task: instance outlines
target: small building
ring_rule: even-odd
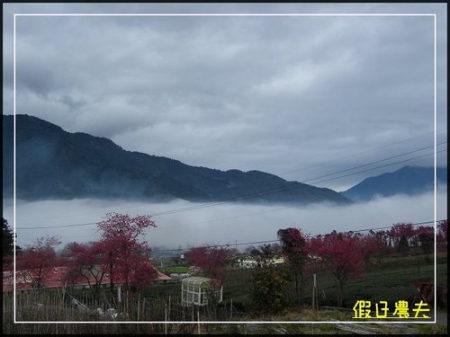
[[[96,279],[92,276],[89,277],[89,283],[85,278],[78,276],[76,279],[72,280],[72,284],[67,284],[65,277],[69,269],[67,266],[57,266],[52,268],[46,268],[45,276],[43,281],[42,288],[47,289],[61,289],[67,286],[72,286],[79,289],[87,289],[96,283]],[[26,270],[18,270],[16,273],[16,291],[27,291],[33,289],[33,281],[32,273]],[[3,292],[9,292],[14,290],[13,271],[3,271]],[[164,274],[157,269],[157,274],[155,280],[152,282],[155,284],[172,282],[172,278]],[[102,279],[101,286],[108,287],[110,283],[109,273],[106,273]],[[124,282],[115,282],[116,285],[120,285]]]
[[[182,306],[186,307],[193,305],[203,306],[208,304],[208,300],[209,296],[211,296],[213,292],[217,299],[217,302],[221,302],[223,299],[223,285],[218,282],[217,280],[209,278],[196,276],[192,276],[183,279],[181,283],[182,284],[181,301]]]
[[[182,273],[180,274],[176,273],[172,273],[169,275],[171,279],[175,282],[181,282],[181,280],[190,276],[190,274],[188,273]]]
[[[160,283],[169,283],[173,281],[173,279],[171,277],[164,274],[158,270],[156,270],[157,272],[157,276],[154,282],[159,284]]]
[[[260,263],[255,257],[251,256],[248,256],[237,259],[235,264],[237,267],[244,268],[254,268],[260,266]],[[281,264],[285,262],[285,259],[282,257],[274,257],[270,262],[270,264],[274,264],[276,265]]]

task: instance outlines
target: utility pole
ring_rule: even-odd
[[[109,269],[110,285],[110,290],[113,295],[114,293],[113,274],[113,267],[112,256],[112,252],[109,252],[110,261],[109,265]]]
[[[164,327],[165,335],[167,335],[167,327],[168,315],[167,304],[168,303],[164,302],[164,320],[165,322]]]
[[[318,301],[317,294],[316,277],[316,274],[314,274],[313,277],[313,287],[312,304],[313,309],[315,312],[318,308],[318,306],[317,299]]]
[[[200,325],[200,323],[199,307],[200,307],[199,305],[197,308],[197,314],[198,330],[198,334],[202,333],[201,332]]]

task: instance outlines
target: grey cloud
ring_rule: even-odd
[[[430,17],[220,17],[96,17],[22,17],[18,19],[17,95],[18,113],[28,113],[52,122],[71,132],[83,132],[110,138],[125,149],[174,158],[191,165],[222,169],[259,170],[279,175],[288,180],[309,181],[314,185],[344,190],[367,177],[400,168],[402,163],[375,170],[333,178],[327,175],[433,144],[433,26]],[[355,207],[333,208],[321,206],[298,210],[280,207],[249,207],[231,205],[155,218],[159,227],[148,232],[150,242],[177,247],[185,244],[224,243],[276,239],[276,230],[288,226],[300,226],[307,231],[356,230],[370,226],[389,226],[398,221],[427,221],[432,219],[433,197],[429,195],[418,198],[388,198]],[[4,4],[4,51],[3,110],[12,113],[13,13],[362,13],[437,13],[437,75],[438,143],[447,139],[447,17],[445,4],[210,4]],[[18,226],[35,226],[38,218],[50,225],[96,222],[108,211],[150,213],[190,206],[182,202],[156,205],[94,200],[76,200],[18,204]],[[70,240],[82,241],[97,235],[92,226],[48,229],[49,234],[69,234]],[[19,231],[19,244],[24,246],[44,231]],[[438,217],[446,217],[446,194],[439,192]],[[433,156],[426,156],[403,164],[433,166]],[[438,155],[438,165],[446,167],[446,151]],[[12,216],[12,208],[6,204],[5,216]],[[396,162],[391,160],[377,165]]]
[[[432,132],[433,95],[432,50],[432,28],[430,18],[396,17],[293,17],[289,18],[245,17],[168,17],[36,18],[22,17],[18,22],[18,112],[33,114],[55,123],[72,132],[79,131],[110,138],[126,149],[171,157],[193,165],[224,169],[236,168],[244,170],[257,169],[276,174],[293,171],[303,165],[325,163],[327,158],[333,158],[385,145],[428,130]],[[308,4],[233,4],[194,6],[176,4],[126,5],[75,4],[62,6],[22,6],[26,11],[111,13],[204,12],[262,12],[373,12],[443,12],[440,6],[395,5],[319,6]],[[439,71],[438,93],[439,120],[446,126],[446,74]],[[444,31],[440,16],[438,66],[442,67],[446,58]],[[337,169],[335,165],[324,165],[317,169],[317,176]],[[4,78],[4,93],[9,93],[8,85],[11,81]],[[4,102],[4,108],[11,108],[11,103]]]
[[[433,210],[433,192],[415,197],[397,196],[375,200],[365,204],[341,207],[334,207],[327,205],[318,205],[301,208],[274,206],[250,206],[227,204],[191,211],[180,212],[152,217],[158,227],[148,230],[147,238],[152,245],[157,246],[163,245],[175,248],[191,245],[203,245],[212,241],[218,244],[253,242],[276,239],[277,229],[295,226],[300,228],[309,235],[325,234],[334,230],[341,231],[359,230],[370,228],[389,227],[398,222],[413,222],[432,221],[434,217]],[[149,215],[192,207],[197,205],[180,201],[163,204],[153,204],[124,201],[108,201],[92,199],[80,199],[69,201],[44,201],[28,203],[18,202],[17,217],[18,244],[25,247],[38,237],[46,234],[61,236],[63,243],[92,241],[98,238],[95,223],[103,220],[107,212],[127,213],[133,216],[145,214]],[[437,219],[446,219],[447,191],[439,191],[437,201]],[[12,227],[12,207],[5,207],[4,215]],[[39,227],[43,223],[47,226],[63,226],[55,228],[27,230],[23,228]],[[68,225],[84,225],[78,227]]]

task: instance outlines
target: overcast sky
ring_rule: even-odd
[[[447,140],[447,8],[444,4],[122,4],[4,4],[3,39],[3,112],[13,115],[13,14],[67,14],[73,13],[92,14],[224,14],[336,14],[332,16],[111,16],[20,16],[16,17],[17,113],[33,115],[56,124],[70,132],[82,132],[109,138],[125,149],[176,159],[190,165],[221,169],[259,170],[293,180],[342,191],[368,177],[395,170],[405,165],[433,166],[434,104],[434,42],[437,49],[437,143]],[[224,209],[210,213],[195,213],[195,221],[220,221],[232,214],[245,216],[256,212]],[[281,212],[284,220],[270,219],[272,226],[297,225],[303,215]],[[428,221],[432,214],[407,219],[398,214],[375,224],[391,225],[390,221]],[[23,207],[23,217],[34,218],[43,212],[39,204]],[[414,16],[343,16],[338,14],[408,14]],[[446,150],[437,156],[438,166],[446,166]],[[370,212],[350,213],[346,215],[356,219],[370,216]],[[101,217],[99,208],[95,216],[80,221],[95,222]],[[438,35],[434,35],[434,17],[422,14],[436,14]],[[323,211],[310,212],[312,219]],[[254,236],[249,238],[265,240],[264,235]],[[376,208],[378,212],[390,215],[389,211]],[[447,148],[447,143],[438,146],[439,151]],[[34,225],[24,221],[23,227]],[[447,211],[441,208],[438,217]],[[330,221],[323,218],[324,227]],[[344,218],[341,225],[349,224]],[[73,213],[81,214],[78,208]]]
[[[434,119],[434,19],[430,16],[357,16],[336,16],[264,17],[239,16],[99,17],[73,16],[69,17],[17,16],[17,112],[36,116],[56,124],[71,132],[83,132],[109,138],[125,149],[176,159],[190,165],[221,169],[259,170],[278,175],[288,180],[296,180],[341,191],[369,176],[395,170],[406,164],[433,166],[433,155],[374,170],[367,169],[434,152],[432,148],[344,173],[346,177],[330,180],[344,170],[433,145]],[[346,4],[63,4],[4,4],[4,113],[13,114],[13,14],[38,13],[149,13],[216,13],[381,14],[437,14],[437,40],[438,93],[437,97],[438,143],[446,140],[446,63],[447,59],[446,8],[444,4]],[[445,165],[446,151],[438,158],[440,166]]]

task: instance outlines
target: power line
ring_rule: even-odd
[[[91,222],[93,223],[74,224],[70,225],[66,225],[48,226],[42,226],[32,227],[28,227],[16,228],[21,230],[36,229],[42,229],[53,228],[78,227],[95,225],[98,223],[96,222]]]
[[[339,173],[350,171],[354,169],[369,166],[373,164],[374,164],[386,161],[391,159],[400,157],[427,149],[432,148],[435,146],[433,144],[432,146],[428,146],[423,148],[411,151],[401,154],[389,157],[379,160],[375,161],[365,164],[352,167],[348,169],[343,170],[328,174],[318,177],[303,181],[303,182],[307,182],[315,180],[332,175]],[[447,141],[445,141],[438,144],[437,145],[437,146],[442,145],[447,143]]]
[[[355,157],[368,153],[380,150],[398,144],[406,142],[410,142],[411,140],[423,137],[427,135],[434,134],[434,132],[432,133],[427,132],[414,137],[395,142],[393,142],[387,145],[375,148],[344,157],[342,157],[326,161],[322,163],[308,166],[295,170],[284,173],[285,174],[290,174],[296,172],[302,171],[310,168],[320,166],[324,164],[325,163],[330,163],[340,161],[344,159],[352,158]],[[447,130],[443,129],[441,129],[436,131],[436,134]]]
[[[298,181],[299,185],[278,187],[273,189],[265,190],[267,191],[256,192],[238,196],[227,200],[193,206],[181,209],[177,209],[169,211],[157,213],[157,215],[163,215],[179,213],[180,212],[196,210],[202,208],[211,207],[219,205],[224,204],[235,202],[242,199],[247,199],[255,197],[259,197],[283,191],[288,190],[296,189],[301,187],[301,184],[305,184],[306,180],[299,183]],[[349,174],[347,174],[325,180],[320,181],[315,184],[320,183],[353,175],[366,172],[377,169],[398,164],[431,155],[435,153],[429,153],[424,155],[418,156],[404,160],[389,164],[380,166],[373,168]],[[368,166],[374,163],[391,159],[401,156],[402,155],[397,155],[363,165],[357,167]],[[426,148],[421,149],[409,152],[408,154],[414,152],[421,151]],[[448,150],[444,149],[436,152],[436,153],[440,153]],[[336,174],[336,173],[325,175],[327,176]],[[350,169],[343,171],[347,171],[356,168],[356,167]],[[311,179],[314,180],[321,178],[321,177]],[[439,145],[443,144],[448,142],[444,142]]]
[[[278,239],[274,240],[269,240],[250,242],[239,243],[235,243],[221,244],[213,245],[215,244],[190,247],[185,248],[187,249],[179,249],[181,248],[174,249],[170,249],[158,250],[158,254],[166,252],[170,252],[177,251],[186,250],[194,248],[202,248],[215,247],[213,248],[227,247],[248,245],[254,245],[270,243],[275,243],[281,241]],[[345,231],[341,233],[355,233],[369,231],[380,230],[385,229],[392,228],[393,225],[389,226],[369,228],[355,230]],[[414,223],[411,223],[412,226],[416,226],[421,225],[435,223],[433,219],[432,221],[426,221]],[[448,219],[441,219],[436,221],[436,223],[440,223]]]
[[[434,153],[430,153],[428,154],[427,154],[411,158],[393,163],[380,166],[361,171],[356,172],[349,174],[328,179],[317,182],[314,184],[317,184],[328,181],[352,175],[363,173],[377,169],[395,165],[409,161],[420,158],[425,157],[431,155],[435,154]],[[437,151],[436,154],[439,153],[445,152],[448,150],[446,149],[442,149],[444,150]]]
[[[159,212],[150,214],[151,217],[163,216],[189,211],[193,211],[201,209],[235,202],[240,199],[246,199],[258,196],[262,196],[286,190],[299,188],[306,182],[299,182],[299,185],[289,186],[284,186],[264,191],[251,193],[231,198],[227,200],[190,206],[172,210]],[[315,184],[341,178],[348,176],[366,172],[385,167],[394,165],[434,154],[435,153],[429,153],[424,155],[418,156],[404,160],[384,165],[357,172],[346,174],[317,182]],[[363,167],[376,163],[399,157],[404,155],[409,154],[433,147],[433,145],[402,154],[386,158],[340,171],[308,180],[307,181],[320,179],[321,178],[339,173],[348,171],[356,168]],[[95,225],[97,223],[84,223],[82,224],[51,226],[28,227],[24,228],[17,228],[22,230],[33,229],[58,228],[67,227],[79,227],[91,225]],[[447,151],[447,148],[436,152],[439,153]],[[437,144],[440,145],[447,143],[447,141]]]
[[[290,189],[290,187],[281,187],[276,189],[252,193],[252,194],[237,196],[233,198],[226,200],[214,202],[209,202],[183,208],[159,212],[151,214],[150,216],[154,217],[195,210],[203,208],[214,207],[214,206],[226,203],[234,202],[241,198],[250,198],[254,196],[261,196],[282,191],[286,189]],[[348,171],[373,164],[409,154],[433,147],[434,145],[415,150],[398,155],[372,162],[336,172],[313,178],[299,182],[300,183],[304,183],[309,182],[329,176]],[[329,161],[328,162],[338,161],[339,160],[348,158],[392,146],[394,144],[406,142],[412,139],[420,138],[429,134],[429,132],[410,138],[377,148],[372,149],[367,151]],[[360,173],[368,172],[366,171],[359,172],[330,179],[318,182],[316,183],[320,183]],[[444,131],[444,128],[435,132],[438,133]],[[437,146],[447,143],[447,141],[440,143]],[[415,157],[408,160],[420,158],[421,157]],[[83,226],[83,224],[73,226]],[[42,227],[46,229],[51,227]],[[377,168],[385,167],[384,165]],[[300,170],[292,171],[293,173]],[[318,165],[313,165],[310,167],[317,166]],[[437,153],[443,152],[441,150]],[[391,165],[397,164],[395,163]]]
[[[237,243],[237,241],[235,238],[235,243],[220,244],[214,245],[213,244],[209,245],[196,246],[192,247],[188,247],[185,249],[178,248],[174,249],[170,249],[158,250],[157,253],[159,254],[167,252],[179,251],[183,251],[192,248],[198,248],[213,247],[217,248],[222,247],[227,247],[249,245],[253,245],[271,243],[279,242],[279,239],[273,240],[255,241],[251,242]],[[369,231],[380,230],[385,229],[392,228],[393,224],[389,226],[368,228],[356,230],[343,231],[349,233],[355,233]],[[415,226],[427,224],[436,223],[432,220],[430,221],[426,221],[411,223],[411,225]],[[436,221],[437,224],[448,220],[446,219],[441,219]]]

